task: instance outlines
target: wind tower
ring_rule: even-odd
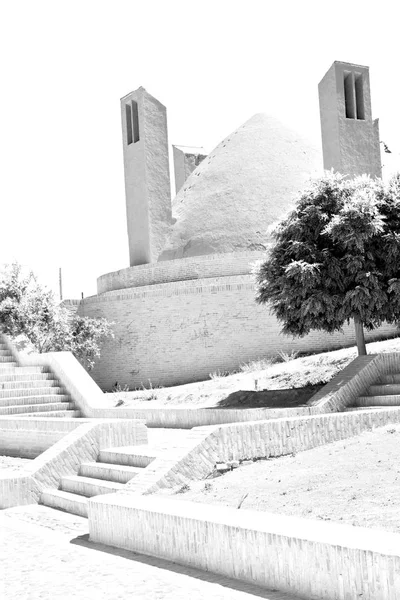
[[[156,261],[164,245],[171,223],[171,194],[169,169],[167,123],[166,108],[142,87],[141,87],[121,99],[121,108],[127,220],[130,261],[130,266],[152,263]]]
[[[366,174],[376,177],[382,177],[378,119],[372,120],[369,68],[344,62],[335,61],[325,75],[319,84],[319,95],[321,126],[324,168],[328,170],[333,169],[349,177]]]

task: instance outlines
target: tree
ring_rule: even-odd
[[[35,275],[31,272],[24,274],[22,268],[17,262],[6,267],[0,278],[0,330],[14,338],[21,336],[31,344],[34,350],[40,353],[54,351],[71,351],[82,364],[90,370],[99,356],[102,343],[109,337],[113,337],[112,324],[105,319],[95,319],[71,314],[67,308],[57,305],[52,292],[39,284]]]
[[[330,171],[311,184],[300,196],[293,211],[279,224],[273,234],[275,241],[265,261],[261,262],[256,269],[256,301],[261,304],[268,303],[279,321],[283,323],[283,332],[295,336],[304,336],[312,330],[321,330],[331,333],[342,329],[345,322],[354,319],[358,354],[366,354],[364,328],[371,330],[386,322],[393,323],[398,321],[400,313],[400,175],[396,175],[388,184],[364,176],[351,181]]]

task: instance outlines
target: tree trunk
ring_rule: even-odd
[[[358,316],[354,316],[354,320],[356,339],[357,347],[359,356],[366,355],[367,355],[366,347],[365,343],[363,325],[361,321],[359,316],[357,315]]]

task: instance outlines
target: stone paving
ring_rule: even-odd
[[[214,600],[248,600],[261,598],[267,600],[296,600],[295,596],[275,591],[271,591],[199,570],[182,566],[165,561],[106,546],[92,544],[88,539],[88,523],[86,519],[41,506],[34,506],[5,509],[0,512],[1,543],[0,550],[0,599],[5,600],[129,600],[203,600],[207,598]]]

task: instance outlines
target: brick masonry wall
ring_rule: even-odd
[[[49,448],[68,433],[72,431],[82,423],[82,420],[72,419],[33,419],[29,418],[11,418],[0,419],[0,454],[26,458],[34,458]]]
[[[252,275],[233,276],[175,282],[114,291],[84,299],[79,306],[79,314],[94,317],[104,317],[114,322],[115,339],[103,345],[102,355],[91,374],[97,383],[105,390],[110,390],[116,382],[131,388],[152,385],[172,386],[208,378],[211,372],[233,370],[243,363],[283,351],[317,352],[354,344],[353,326],[345,327],[344,332],[331,335],[316,331],[303,338],[291,338],[280,333],[281,326],[266,307],[256,305],[254,298],[254,284]],[[395,328],[387,325],[367,336],[367,340],[393,335]]]
[[[206,505],[133,495],[113,494],[89,499],[89,528],[91,541],[163,558],[177,563],[191,566],[281,591],[296,594],[309,600],[333,599],[338,600],[352,600],[361,597],[365,600],[398,600],[400,587],[399,535],[360,528],[253,511]]]
[[[249,273],[254,263],[265,256],[265,252],[255,251],[242,251],[185,258],[131,267],[100,276],[97,281],[98,295],[109,291],[172,282],[245,274]]]

